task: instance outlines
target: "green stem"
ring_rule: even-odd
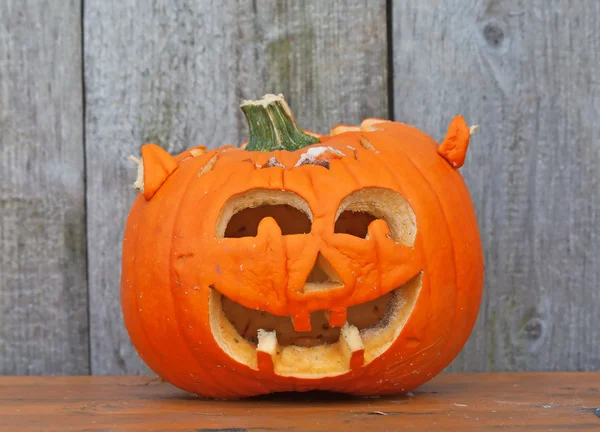
[[[249,124],[249,137],[248,144],[245,149],[249,151],[259,151],[270,152],[276,150],[284,150],[293,151],[320,142],[319,139],[303,132],[297,125],[289,107],[282,96],[269,94],[256,101],[246,101],[240,106]]]

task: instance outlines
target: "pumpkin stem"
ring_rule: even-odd
[[[289,107],[282,95],[267,94],[260,100],[243,102],[241,108],[247,120],[249,127],[249,140],[245,150],[270,152],[276,150],[284,150],[293,151],[320,142],[319,139],[303,132],[297,125]]]

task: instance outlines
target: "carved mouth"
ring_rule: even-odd
[[[223,312],[240,336],[253,343],[259,343],[258,334],[260,330],[276,333],[278,344],[282,347],[294,345],[304,347],[310,347],[319,345],[336,343],[340,338],[341,328],[330,324],[329,313],[325,311],[317,311],[310,314],[311,330],[304,332],[295,330],[291,318],[287,316],[277,316],[264,311],[253,310],[245,307],[223,296],[222,300]],[[395,299],[398,292],[394,291],[367,303],[348,308],[347,315],[347,324],[361,330],[383,324],[389,303]]]
[[[210,323],[215,339],[223,350],[237,361],[257,370],[269,370],[277,375],[313,378],[339,375],[369,363],[386,351],[397,338],[414,307],[421,288],[421,275],[419,274],[405,284],[376,299],[347,308],[347,320],[343,326],[333,326],[329,311],[317,311],[310,314],[310,331],[296,331],[290,316],[277,316],[268,312],[249,309],[220,294],[216,289],[211,289],[210,308]]]

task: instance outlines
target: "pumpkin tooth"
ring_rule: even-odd
[[[357,327],[346,322],[341,330],[340,344],[342,349],[342,352],[348,362],[350,370],[355,369],[364,365],[364,354],[365,348],[359,331]]]
[[[258,343],[256,351],[257,353],[257,357],[258,369],[261,371],[274,371],[274,366],[277,353],[279,349],[279,345],[275,331],[267,331],[263,329],[259,329],[257,332],[258,339]]]
[[[291,317],[292,322],[295,332],[311,332],[311,325],[310,316],[307,312],[303,314],[297,314]]]
[[[347,321],[347,308],[342,308],[340,309],[334,309],[330,311],[325,311],[325,315],[327,320],[330,327],[342,327]]]

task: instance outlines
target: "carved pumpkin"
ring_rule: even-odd
[[[369,118],[359,127],[337,126],[328,137],[300,131],[282,97],[269,95],[261,100],[241,105],[251,128],[246,149],[228,146],[210,151],[198,146],[173,158],[156,145],[144,145],[135,187],[142,190],[129,215],[124,240],[121,296],[125,323],[136,350],[153,371],[173,384],[198,395],[223,398],[242,397],[280,391],[328,390],[363,395],[381,395],[408,391],[435,376],[457,355],[470,334],[478,312],[483,280],[483,259],[475,215],[468,191],[457,168],[464,162],[470,131],[461,116],[454,119],[443,143],[439,146],[427,135],[405,124]]]

